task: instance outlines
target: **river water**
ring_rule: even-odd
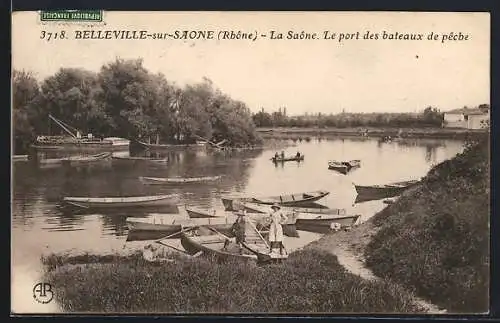
[[[251,150],[228,153],[217,153],[203,148],[165,152],[161,155],[169,158],[168,164],[129,163],[115,160],[81,168],[55,167],[45,169],[36,166],[34,162],[14,162],[12,170],[12,266],[12,310],[16,312],[50,312],[58,311],[54,302],[44,305],[33,302],[32,290],[41,272],[40,257],[45,254],[65,252],[74,253],[107,253],[140,248],[144,244],[126,242],[128,231],[125,218],[146,216],[145,211],[135,210],[109,213],[79,214],[62,212],[55,206],[63,196],[117,196],[148,195],[178,193],[182,205],[222,209],[221,196],[237,194],[264,196],[320,190],[327,190],[331,193],[318,203],[334,208],[346,208],[348,213],[362,214],[362,222],[386,206],[381,200],[354,204],[356,193],[353,184],[378,184],[419,178],[425,175],[432,166],[461,152],[463,148],[463,142],[454,140],[412,139],[380,144],[376,139],[365,138],[329,139],[313,139],[308,142],[300,141],[284,149],[286,155],[294,155],[298,150],[306,156],[302,163],[292,162],[275,165],[269,160],[276,151],[272,149]],[[144,185],[139,180],[138,176],[167,177],[180,176],[189,177],[222,175],[222,180],[212,183],[181,185]],[[329,170],[327,163],[331,159],[340,160],[361,159],[361,167],[345,175]],[[319,237],[317,233],[299,232],[301,238],[287,238],[285,243],[297,248]],[[176,212],[174,207],[161,207],[147,212]]]

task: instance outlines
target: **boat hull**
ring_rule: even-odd
[[[165,185],[172,184],[170,185],[181,184],[193,184],[206,182],[215,181],[221,178],[221,176],[213,176],[209,177],[187,178],[166,178],[144,177],[140,177],[140,179],[143,183],[147,184],[156,185]]]
[[[235,201],[244,203],[248,202],[253,203],[269,205],[276,203],[283,206],[305,206],[315,202],[327,196],[329,192],[318,191],[318,192],[305,193],[286,195],[282,196],[286,198],[279,197],[261,198],[221,198],[224,206],[227,211],[233,211],[235,208]]]
[[[181,233],[181,244],[186,251],[191,254],[195,254],[202,251],[205,256],[215,256],[220,259],[257,260],[258,257],[244,249],[244,253],[240,254],[235,250],[234,252],[224,251],[222,249],[224,245],[225,239],[217,235],[215,236],[193,237],[188,236],[186,233]],[[209,244],[209,239],[214,242],[210,242],[210,247],[206,246]],[[234,249],[234,247],[230,249]]]
[[[140,197],[136,198],[132,197],[118,198],[114,197],[108,198],[89,198],[69,197],[65,197],[63,201],[71,205],[80,207],[93,208],[106,208],[129,207],[140,207],[149,206],[164,205],[168,202],[172,203],[176,200],[177,196],[173,195],[168,195],[162,196],[145,200]]]
[[[360,215],[347,216],[331,218],[332,217],[318,218],[303,218],[301,219],[299,214],[299,218],[297,219],[296,226],[297,230],[309,231],[313,232],[322,233],[327,233],[332,231],[336,227],[336,223],[341,228],[349,227],[355,224],[359,220]]]
[[[406,190],[412,187],[418,183],[417,181],[410,181],[405,185],[391,186],[390,184],[385,186],[368,186],[354,185],[357,193],[356,202],[361,202],[366,201],[375,200],[397,196]]]
[[[308,207],[310,208],[302,207],[282,207],[281,211],[286,214],[291,213],[309,213],[331,215],[345,215],[346,211],[345,209],[332,209],[324,207],[320,208],[321,207],[316,208]],[[242,203],[243,208],[250,213],[264,213],[269,214],[272,210],[269,205],[265,205],[254,203]]]

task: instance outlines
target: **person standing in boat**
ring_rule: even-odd
[[[237,214],[238,217],[232,227],[232,231],[235,237],[236,243],[239,247],[240,254],[244,253],[243,252],[243,243],[245,242],[246,224],[246,210],[240,210]],[[224,250],[225,248],[226,250],[229,243],[227,240],[224,246]]]
[[[298,160],[301,156],[300,152],[298,151],[296,155],[296,157]]]
[[[279,159],[279,155],[278,152],[276,152],[274,157],[276,161],[277,160]]]
[[[283,161],[285,158],[285,154],[283,150],[281,153],[281,157]]]
[[[283,254],[284,245],[283,244],[283,230],[282,225],[288,218],[282,213],[281,208],[279,204],[275,203],[271,207],[273,211],[270,215],[271,221],[269,233],[270,251],[271,252],[278,246],[281,254]]]

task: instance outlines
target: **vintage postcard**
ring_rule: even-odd
[[[385,314],[489,313],[490,219],[490,17],[489,13],[385,12],[113,12],[96,10],[12,12],[12,143],[11,312],[15,314],[46,313],[178,314],[189,313]]]

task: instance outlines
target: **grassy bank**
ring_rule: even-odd
[[[403,196],[395,203],[373,217],[373,225],[380,227],[367,246],[365,253],[366,262],[376,275],[382,277],[389,277],[404,285],[415,289],[416,293],[451,312],[484,312],[488,310],[489,260],[489,206],[490,202],[489,189],[489,138],[483,138],[477,143],[466,148],[463,153],[452,159],[438,165],[428,173],[422,184],[407,196]]]
[[[307,127],[303,128],[295,127],[279,127],[275,128],[258,128],[257,131],[265,138],[273,137],[300,136],[362,136],[366,129],[368,131],[366,136],[371,137],[398,136],[400,129],[396,127],[392,128],[388,127],[374,128],[359,127],[355,128],[319,128]],[[402,128],[402,136],[406,138],[422,138],[445,139],[462,139],[473,138],[485,133],[485,130],[474,130],[454,128],[448,128],[428,127],[426,128]]]
[[[420,310],[416,307],[410,294],[388,280],[368,281],[347,272],[338,262],[335,256],[326,252],[308,250],[293,252],[285,263],[259,266],[252,262],[231,261],[219,262],[212,259],[193,258],[177,255],[174,261],[158,265],[144,261],[140,254],[123,257],[113,255],[104,257],[87,255],[76,257],[51,255],[43,260],[47,268],[46,278],[54,287],[56,298],[66,312],[163,312],[174,313],[246,312],[259,313],[272,312],[301,313],[340,312],[348,313],[363,312],[416,312]]]

